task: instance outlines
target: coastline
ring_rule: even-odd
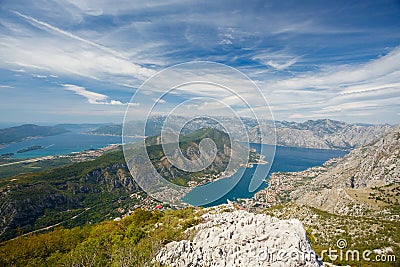
[[[196,187],[205,185],[222,179],[229,178],[237,172],[238,170],[235,169],[229,172],[224,171],[219,173],[212,178],[211,180],[210,177],[204,176],[200,178],[203,179],[199,182],[193,181],[188,182],[189,187],[190,189],[194,189]],[[252,165],[263,165],[269,163],[263,159],[267,158],[264,156],[266,155],[259,154],[257,153],[259,157],[257,161],[255,162],[249,162],[245,164],[240,165],[240,168],[251,168],[255,167]]]
[[[32,163],[40,161],[49,160],[60,158],[66,158],[70,160],[72,161],[70,162],[80,162],[94,159],[113,149],[119,148],[120,144],[109,144],[107,146],[95,149],[89,149],[78,152],[72,152],[67,154],[61,155],[53,155],[37,157],[33,158],[29,158],[11,162],[0,164],[0,167],[8,166],[17,164]]]
[[[99,136],[104,136],[121,137],[122,139],[122,134],[102,134],[86,132],[82,132],[82,134],[92,135]],[[133,135],[127,135],[123,137],[134,138],[145,138],[149,136]]]

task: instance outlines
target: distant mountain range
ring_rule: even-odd
[[[328,120],[320,120],[301,123],[279,122],[276,128],[302,135],[308,133],[317,138],[345,143],[342,138],[347,138],[349,146],[360,146],[341,159],[333,159],[321,166],[317,166],[301,172],[275,173],[268,182],[270,194],[265,200],[275,197],[286,203],[265,209],[260,198],[251,199],[206,209],[194,208],[163,212],[138,209],[121,219],[123,211],[140,207],[153,207],[157,204],[143,193],[128,172],[122,152],[113,151],[94,160],[36,173],[24,174],[0,180],[0,240],[11,239],[21,231],[46,230],[48,226],[66,226],[87,225],[81,228],[57,229],[50,233],[31,235],[2,243],[0,250],[4,256],[0,261],[5,266],[14,264],[27,266],[37,262],[58,265],[67,261],[78,265],[83,259],[104,266],[104,262],[113,262],[117,265],[149,266],[157,261],[161,264],[174,264],[178,262],[183,266],[206,261],[234,266],[258,266],[253,251],[285,249],[296,253],[316,251],[321,257],[324,250],[339,247],[339,240],[344,241],[344,255],[348,251],[371,251],[371,259],[376,255],[400,256],[399,224],[400,168],[400,127],[349,124]],[[228,138],[226,133],[213,129],[202,129],[185,135],[180,140],[185,156],[194,159],[198,156],[197,149],[199,140],[211,137],[219,148],[224,148]],[[151,157],[168,176],[183,175],[162,162],[163,156],[160,149],[160,137],[149,137],[147,143]],[[325,255],[322,260],[341,265],[380,266],[369,264],[370,260],[332,260]],[[242,208],[260,208],[260,215],[236,210],[243,204]],[[309,266],[326,266],[319,260],[305,264]],[[224,162],[225,152],[219,152],[220,163]],[[388,262],[384,266],[397,266],[397,261]],[[88,224],[115,218],[92,226]],[[211,166],[219,171],[218,164]],[[379,133],[380,137],[374,139],[374,135]],[[376,140],[366,145],[362,143]],[[290,266],[298,266],[297,261]],[[352,139],[350,132],[356,135]],[[357,138],[357,132],[363,137]]]
[[[381,124],[377,125],[367,124],[347,123],[328,119],[316,120],[310,120],[300,123],[285,121],[260,121],[260,123],[252,119],[242,118],[245,129],[241,125],[237,125],[233,119],[226,117],[217,118],[221,125],[212,120],[204,118],[197,118],[186,125],[182,132],[187,133],[203,128],[214,128],[221,130],[230,132],[234,138],[241,141],[245,141],[247,134],[250,142],[272,144],[283,146],[348,150],[367,144],[391,131],[394,126],[387,124]],[[54,126],[40,126],[32,124],[27,124],[19,126],[0,129],[0,146],[14,142],[22,141],[27,139],[62,134],[69,131],[68,129],[91,129],[86,131],[90,134],[103,135],[121,136],[123,130],[121,124],[62,124]],[[142,121],[135,121],[127,122],[124,129],[124,136],[143,136],[143,128],[146,136],[154,136],[160,134],[166,118],[165,116],[150,117],[146,124]],[[175,126],[181,125],[188,119],[184,117],[175,116],[172,120]],[[259,139],[260,128],[267,134],[263,140]],[[276,141],[275,138],[274,132],[276,132]]]
[[[400,195],[400,126],[397,126],[393,131],[383,137],[368,145],[353,150],[347,155],[336,163],[326,169],[326,170],[304,186],[298,187],[290,196],[298,202],[305,204],[334,213],[343,214],[355,214],[359,215],[375,209],[380,206],[395,204],[399,205]]]
[[[115,217],[121,214],[115,211],[116,206],[129,208],[140,202],[136,197],[132,197],[133,192],[146,195],[139,187],[129,172],[122,151],[118,149],[107,153],[94,160],[77,163],[40,172],[22,174],[9,178],[0,179],[0,241],[16,236],[18,227],[26,232],[63,222],[63,225],[75,226],[104,220],[111,215]],[[199,155],[198,145],[203,138],[212,138],[218,150],[215,158],[209,167],[197,173],[190,173],[177,169],[167,160],[158,141],[160,136],[149,137],[147,141],[147,153],[158,172],[166,179],[176,184],[185,186],[190,181],[201,181],[202,176],[221,173],[225,168],[229,161],[231,155],[227,153],[230,142],[226,133],[213,129],[201,129],[190,134],[182,136],[180,146],[185,156],[190,159],[197,159]],[[84,212],[84,216],[69,221],[67,219]],[[136,171],[141,172],[139,165]],[[152,200],[147,203],[156,202]],[[146,197],[142,196],[141,201]]]
[[[369,124],[353,124],[327,119],[311,120],[300,123],[284,121],[275,121],[276,135],[276,144],[283,146],[349,150],[367,144],[380,137],[392,130],[393,126],[386,124],[375,125]],[[146,127],[146,135],[156,135],[160,133],[166,117],[160,116],[149,118],[146,124],[141,121],[133,121],[126,124],[124,134],[133,136],[142,135],[144,127]],[[259,125],[254,119],[242,119],[244,125],[249,134],[249,141],[256,143],[260,143],[259,137],[260,127],[266,133],[271,133],[261,142],[269,144],[275,143],[273,132],[274,132],[273,122],[269,121],[261,121]],[[226,117],[220,117],[219,120],[233,136],[239,140],[243,141],[246,134],[240,125],[235,125],[234,120]],[[206,119],[198,118],[185,127],[187,131],[195,129],[206,128],[215,128],[223,130],[221,126],[210,120]],[[118,124],[113,125],[106,125],[89,132],[90,134],[107,135],[122,135],[122,125]],[[178,126],[187,119],[184,117],[174,117],[174,121]]]
[[[256,201],[267,202],[267,206],[275,205],[284,202],[293,201],[336,214],[345,215],[362,215],[380,213],[384,207],[399,205],[400,187],[400,126],[396,126],[391,132],[369,144],[352,150],[343,158],[329,160],[322,166],[318,166],[299,172],[280,172],[272,174],[267,188],[257,193],[255,197]]]
[[[0,129],[0,146],[3,145],[15,142],[19,142],[31,138],[36,138],[40,137],[57,135],[69,132],[63,128],[54,126],[40,126],[33,124],[24,124],[24,125],[12,127],[8,128]]]
[[[281,172],[273,173],[268,181],[268,187],[258,192],[251,200],[243,201],[247,208],[265,212],[280,219],[291,219],[295,218],[301,221],[307,231],[307,235],[315,251],[321,255],[323,250],[331,247],[335,244],[355,251],[371,250],[371,259],[350,258],[342,260],[325,257],[324,259],[339,265],[356,266],[397,266],[400,253],[400,231],[399,227],[400,211],[400,126],[396,126],[392,131],[371,143],[354,149],[343,158],[332,159],[320,166],[313,167],[300,172]],[[389,262],[372,264],[374,257],[378,258],[389,254],[393,259]],[[344,241],[340,245],[339,240]]]

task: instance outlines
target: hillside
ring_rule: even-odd
[[[279,220],[264,214],[252,214],[245,211],[238,211],[231,205],[224,205],[207,209],[195,208],[187,208],[182,210],[148,211],[137,209],[130,215],[118,221],[108,221],[93,225],[68,229],[59,228],[48,233],[23,237],[0,244],[0,251],[3,256],[0,260],[0,265],[5,266],[13,265],[24,266],[173,266],[228,266],[233,267],[250,266],[254,267],[265,266],[271,261],[277,266],[322,266],[311,246],[301,222],[295,219],[285,220]],[[296,258],[282,259],[277,255],[267,257],[265,253],[275,253],[279,250],[286,251],[304,256],[305,260]]]
[[[71,164],[66,166],[40,172],[23,174],[9,178],[0,179],[0,240],[7,239],[16,235],[18,231],[27,232],[63,222],[63,225],[72,226],[101,221],[112,216],[118,216],[117,207],[126,208],[138,202],[135,198],[128,198],[131,194],[140,191],[130,174],[125,164],[122,152],[118,151],[108,153],[92,161]],[[78,215],[75,219],[68,220]]]
[[[146,139],[147,152],[158,173],[162,175],[167,180],[175,184],[183,186],[188,186],[188,181],[196,184],[209,182],[212,175],[217,176],[226,169],[230,159],[242,151],[245,152],[243,147],[237,144],[232,151],[230,139],[227,133],[211,128],[197,130],[186,135],[181,134],[179,138],[179,146],[183,154],[183,156],[193,162],[200,159],[200,154],[199,145],[202,139],[210,138],[216,145],[216,153],[215,157],[210,165],[202,171],[192,172],[179,169],[171,164],[171,163],[165,155],[159,137],[150,137]],[[177,152],[175,151],[169,155],[173,158],[178,157]]]
[[[142,192],[131,175],[126,165],[124,156],[121,149],[100,156],[94,160],[71,164],[66,166],[38,172],[22,174],[0,180],[0,240],[7,239],[16,235],[19,227],[24,232],[28,232],[62,222],[66,226],[74,226],[116,217],[128,213],[130,209],[140,206],[154,208],[157,202]],[[196,159],[199,155],[198,145],[203,138],[212,138],[215,142],[218,150],[215,159],[209,167],[196,173],[182,171],[171,165],[163,153],[162,146],[156,143],[158,137],[147,137],[147,152],[152,163],[160,174],[166,179],[177,184],[187,186],[189,182],[204,183],[217,176],[221,171],[225,169],[231,155],[228,153],[230,145],[227,134],[214,129],[201,129],[190,134],[182,136],[180,144],[185,156],[190,159]],[[80,216],[71,220],[76,215]],[[141,172],[139,166],[137,171]]]
[[[26,125],[17,126],[8,128],[0,129],[0,146],[14,142],[19,142],[31,138],[36,138],[40,137],[57,135],[62,134],[68,132],[68,131],[64,129],[59,127],[47,126],[40,126],[32,124],[24,124]]]
[[[300,203],[307,204],[328,211],[340,214],[356,213],[361,214],[368,210],[377,206],[378,202],[385,202],[388,204],[399,204],[400,196],[400,126],[391,132],[391,133],[371,144],[354,150],[335,164],[328,168],[326,172],[318,176],[306,185],[297,189],[291,193],[291,197]],[[387,191],[383,193],[379,198],[379,191]]]
[[[259,192],[253,200],[207,208],[190,208],[174,211],[145,211],[141,209],[125,214],[123,219],[68,229],[58,227],[52,232],[21,237],[0,244],[1,255],[0,264],[7,265],[52,266],[63,264],[69,266],[99,265],[104,266],[211,266],[225,265],[230,266],[265,266],[265,255],[261,254],[266,247],[269,252],[282,250],[310,255],[315,252],[323,258],[315,261],[302,261],[290,260],[291,266],[322,266],[322,261],[340,265],[363,266],[398,266],[400,235],[398,225],[400,216],[399,195],[399,148],[400,127],[370,145],[357,148],[341,159],[333,159],[321,166],[295,173],[277,173],[272,176],[268,188]],[[196,144],[196,137],[214,136],[223,139],[225,133],[204,129],[182,138],[181,146],[186,147]],[[358,250],[360,258],[330,258],[324,251],[338,248],[339,240],[344,240],[346,246],[341,250],[344,254]],[[91,165],[81,168],[102,185],[101,175],[91,175]],[[107,215],[117,216],[113,212],[125,204],[122,197]],[[151,136],[148,140],[149,147],[158,148],[159,139]],[[278,266],[288,266],[289,262],[275,259],[274,264]],[[360,257],[364,251],[370,251],[369,260]],[[113,161],[119,161],[122,155],[115,152]],[[252,213],[241,210],[243,206],[258,212]],[[103,158],[97,165],[106,166],[107,159]],[[100,209],[107,209],[113,202],[105,203]],[[338,191],[347,194],[335,198]],[[65,176],[75,177],[74,171]],[[113,187],[109,187],[112,193],[118,192]],[[378,262],[382,257],[386,260]],[[350,256],[357,257],[357,253]]]
[[[371,258],[387,256],[392,259],[384,263],[362,260],[339,260],[323,258],[330,262],[360,266],[397,266],[400,255],[400,231],[399,227],[400,211],[400,126],[397,126],[392,132],[370,144],[353,150],[343,158],[329,160],[322,166],[314,167],[304,171],[286,173],[282,172],[273,174],[268,182],[269,186],[256,194],[252,200],[243,201],[242,205],[282,219],[298,218],[306,227],[313,247],[318,253],[330,247],[335,247],[338,240],[344,239],[347,243],[347,248],[361,251],[372,250]]]
[[[400,126],[397,126],[392,132],[370,144],[353,150],[343,158],[329,160],[322,166],[317,166],[301,172],[283,173],[273,173],[269,182],[269,187],[257,193],[255,199],[270,205],[274,205],[294,200],[299,203],[309,205],[319,209],[338,214],[359,215],[381,210],[381,208],[391,204],[398,205],[400,196]]]
[[[391,131],[393,126],[386,124],[379,125],[357,124],[348,123],[327,119],[310,120],[300,123],[284,121],[275,121],[276,135],[276,144],[283,146],[349,150],[367,144]],[[219,120],[237,140],[245,141],[246,133],[242,132],[240,125],[236,125],[232,119],[225,117],[220,117]],[[165,117],[156,116],[148,119],[146,126],[146,135],[159,135],[164,122]],[[215,128],[221,130],[223,129],[213,121],[204,118],[197,118],[190,123],[185,130],[191,131],[195,129],[206,128]],[[260,130],[257,121],[247,118],[242,118],[243,122],[249,134],[250,141],[257,143],[260,142],[258,134]],[[122,135],[122,125],[109,125],[100,127],[90,132],[91,134],[110,135]],[[130,136],[143,135],[144,123],[139,121],[133,121],[127,123],[125,135]],[[273,122],[260,120],[260,125],[264,132],[269,133],[273,133]],[[273,135],[265,137],[264,143],[273,144],[275,141]],[[174,117],[174,121],[179,125],[188,118],[183,117]]]
[[[349,150],[367,144],[391,131],[393,127],[387,124],[381,125],[367,125],[353,124],[327,119],[321,120],[309,120],[303,123],[285,122],[278,122],[277,130],[278,144],[286,146],[291,146],[310,147],[330,149],[340,149]]]
[[[119,221],[106,221],[96,224],[88,224],[82,227],[75,227],[71,229],[66,229],[59,227],[53,231],[46,233],[20,237],[16,239],[0,243],[0,266],[136,266],[152,266],[151,261],[160,248],[169,242],[179,240],[190,237],[191,233],[184,231],[199,222],[202,210],[190,208],[176,211],[169,210],[162,212],[157,210],[153,211],[138,209]]]

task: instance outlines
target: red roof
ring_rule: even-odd
[[[158,205],[154,208],[158,209],[162,209],[163,207],[160,205]]]

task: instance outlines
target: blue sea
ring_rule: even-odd
[[[54,155],[62,155],[74,152],[78,152],[89,149],[97,149],[112,144],[121,144],[121,137],[117,136],[108,136],[90,135],[84,133],[92,129],[85,127],[68,128],[69,132],[59,135],[26,140],[21,142],[11,144],[5,147],[0,149],[0,154],[15,153],[12,157],[10,158],[33,158]],[[33,150],[22,153],[16,153],[17,151],[23,149],[31,147],[32,146],[42,146],[44,149]],[[139,139],[132,138],[131,142]]]
[[[272,172],[301,171],[311,167],[321,165],[329,159],[346,155],[346,151],[318,149],[287,147],[276,147],[275,157],[272,158],[274,147],[268,145],[254,144],[250,144],[250,147],[254,148],[260,153],[266,156],[266,160],[268,164],[260,165],[256,165],[252,168],[242,168],[236,173],[230,177],[226,178],[201,186],[195,188],[185,196],[184,201],[196,206],[212,206],[227,203],[227,200],[234,200],[240,198],[247,198],[251,197],[258,191],[267,187],[269,185],[264,180],[268,178]],[[78,127],[67,129],[71,132],[59,135],[28,140],[21,142],[11,144],[6,147],[0,149],[0,154],[15,153],[11,158],[31,158],[54,155],[63,155],[84,150],[100,148],[112,144],[121,144],[121,137],[115,136],[103,136],[84,134],[91,128]],[[32,146],[41,146],[45,148],[21,153],[16,153],[17,151]],[[140,140],[137,138],[128,141],[135,141]]]
[[[342,157],[348,153],[347,151],[288,147],[276,147],[275,157],[272,158],[274,147],[268,145],[254,144],[250,145],[260,153],[266,156],[266,160],[269,164],[259,165],[254,165],[253,168],[242,168],[236,173],[230,177],[218,180],[214,182],[201,186],[196,187],[183,198],[183,201],[196,206],[213,206],[225,203],[229,200],[235,200],[239,198],[250,198],[257,192],[269,186],[264,180],[269,178],[270,174],[274,172],[288,172],[301,171],[311,167],[321,165],[326,161],[332,158]],[[255,190],[250,190],[251,186],[251,180],[255,181],[258,186]],[[228,193],[223,193],[231,189]]]

